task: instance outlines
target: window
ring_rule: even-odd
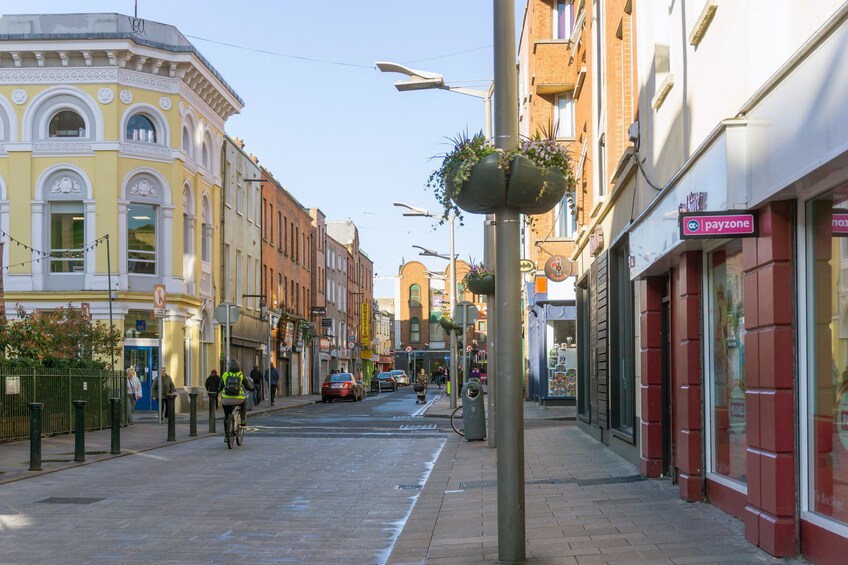
[[[569,39],[571,35],[574,21],[574,5],[573,0],[557,0],[555,10],[553,15],[554,19],[553,26],[553,39]]]
[[[210,142],[205,138],[202,147],[201,157],[203,166],[208,170],[211,170],[211,163],[212,165]]]
[[[74,202],[55,202],[50,204],[50,245],[50,273],[71,273],[84,271],[84,262],[83,251],[85,235],[84,230],[85,225],[82,204]]]
[[[806,421],[806,453],[808,474],[806,484],[801,488],[807,492],[808,510],[848,526],[848,494],[845,489],[848,479],[848,440],[846,436],[848,403],[848,301],[848,260],[845,256],[845,229],[839,227],[848,212],[844,189],[836,189],[808,203],[806,209],[807,241],[806,246],[806,292],[800,295],[806,297],[807,324],[806,371],[799,366],[799,375],[806,375],[806,406],[802,406]]]
[[[709,463],[712,472],[741,483],[747,480],[746,459],[747,441],[746,437],[745,364],[744,281],[741,242],[737,241],[713,252],[708,256],[707,311],[708,338],[709,353],[707,357],[707,407],[710,419],[708,448],[710,452]]]
[[[129,274],[155,275],[157,271],[156,266],[157,236],[157,207],[152,205],[132,203],[128,206],[127,235],[128,264],[127,269]]]
[[[49,125],[48,134],[49,138],[81,138],[86,137],[86,128],[84,118],[73,110],[62,110],[55,114],[50,121]]]
[[[574,238],[577,231],[577,218],[576,211],[572,204],[571,199],[567,193],[560,203],[557,219],[556,232],[556,236],[563,238]],[[577,197],[572,195],[572,198]]]
[[[182,130],[182,149],[185,154],[190,157],[192,156],[192,148],[191,135],[189,130],[186,126]]]
[[[410,285],[410,294],[409,303],[410,307],[420,307],[420,285],[416,284]]]
[[[418,318],[410,318],[410,343],[420,343],[420,323]]]
[[[635,337],[634,324],[634,310],[633,289],[629,274],[629,246],[625,244],[615,249],[612,254],[611,275],[611,324],[610,381],[612,398],[611,415],[613,428],[633,438],[635,414],[634,341]]]
[[[556,97],[556,106],[555,129],[557,138],[564,138],[571,139],[575,138],[574,113],[574,102],[573,93],[569,93],[560,95]]]
[[[157,134],[155,126],[151,119],[142,114],[134,114],[127,122],[125,137],[127,140],[138,141],[153,143],[157,143]]]
[[[244,264],[242,251],[238,250],[236,252],[236,273],[235,290],[236,294],[235,299],[235,303],[241,306],[243,302],[243,290],[242,292],[244,276]]]
[[[578,341],[578,362],[577,413],[582,419],[587,420],[591,418],[590,391],[589,386],[590,377],[589,372],[591,347],[590,342],[592,338],[590,331],[590,316],[591,298],[590,291],[587,287],[588,276],[576,287],[577,307],[577,322],[578,334],[583,337]]]

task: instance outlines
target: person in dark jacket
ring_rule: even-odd
[[[255,365],[250,374],[250,377],[253,382],[254,386],[253,393],[254,401],[254,405],[258,405],[261,400],[262,373],[258,365]]]
[[[176,388],[171,377],[166,370],[163,369],[161,386],[162,392],[162,399],[159,398],[159,376],[155,377],[151,384],[153,398],[159,400],[160,412],[164,419],[169,419],[169,413],[167,400],[170,395],[176,393]]]
[[[205,382],[205,388],[208,393],[216,392],[216,409],[220,404],[220,395],[218,395],[221,385],[222,380],[216,369],[212,369],[210,373]]]
[[[266,369],[265,374],[265,380],[268,385],[269,389],[269,393],[270,403],[273,407],[279,380],[279,372],[275,367],[273,363],[270,364],[270,369]],[[268,381],[270,376],[270,382]]]

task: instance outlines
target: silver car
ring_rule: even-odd
[[[402,370],[393,370],[389,372],[394,376],[398,386],[408,386],[410,383],[410,379],[406,372]]]

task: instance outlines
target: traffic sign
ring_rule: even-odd
[[[413,350],[411,346],[407,346],[406,348],[406,352],[409,353],[413,351],[411,350]]]
[[[355,346],[355,342],[353,341],[348,341],[347,344],[347,348],[349,349],[353,349]]]
[[[455,323],[460,326],[472,325],[479,319],[479,313],[477,308],[471,301],[461,301],[454,307],[453,318]],[[466,318],[466,311],[467,313],[467,321]]]
[[[155,284],[153,293],[154,309],[154,317],[159,318],[165,318],[166,296],[166,290],[164,284]]]
[[[229,323],[231,325],[235,324],[238,319],[240,314],[239,307],[235,304],[228,302],[222,302],[214,309],[214,319],[220,324],[225,326]],[[228,317],[228,308],[229,310],[229,320]]]
[[[467,352],[471,352],[472,351],[472,347],[473,346],[469,345],[465,347]]]

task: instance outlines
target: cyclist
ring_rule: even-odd
[[[246,426],[245,388],[248,391],[253,391],[254,387],[253,382],[245,377],[240,368],[239,362],[235,359],[230,359],[228,366],[228,370],[222,375],[221,382],[221,401],[224,411],[225,434],[229,432],[227,428],[228,418],[231,412],[237,407],[239,407],[241,418],[241,426]]]

